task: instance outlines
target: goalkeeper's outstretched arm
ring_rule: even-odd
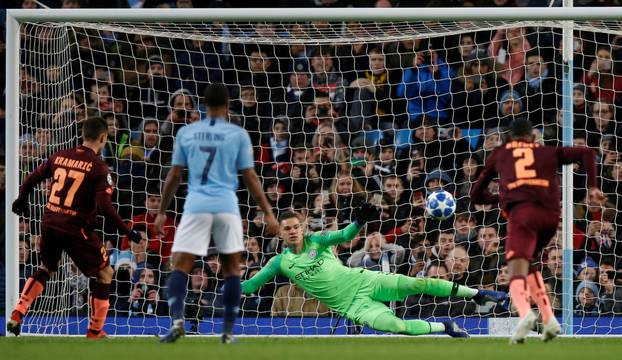
[[[366,223],[371,220],[379,219],[380,213],[377,207],[369,203],[365,203],[356,209],[355,218],[354,222],[343,229],[338,231],[322,232],[315,233],[310,236],[310,241],[318,243],[324,246],[332,246],[351,241],[354,239]]]
[[[279,269],[281,260],[281,255],[277,255],[270,260],[261,270],[250,279],[243,282],[242,285],[242,293],[246,295],[256,292],[262,286],[267,282],[273,278],[280,273]]]

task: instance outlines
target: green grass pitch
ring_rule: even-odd
[[[0,355],[3,359],[52,360],[56,359],[115,360],[127,359],[134,360],[146,359],[187,360],[191,359],[246,360],[274,359],[315,360],[379,359],[384,360],[404,359],[423,360],[440,360],[499,359],[503,360],[596,359],[600,360],[619,359],[622,353],[622,339],[585,338],[581,339],[571,338],[559,339],[546,344],[535,338],[520,346],[511,346],[503,338],[476,338],[472,339],[381,337],[337,338],[241,338],[237,345],[221,345],[216,338],[187,337],[174,344],[159,344],[156,338],[113,338],[100,341],[91,341],[81,338],[45,337],[0,338]]]

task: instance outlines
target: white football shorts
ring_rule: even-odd
[[[179,252],[183,253],[187,253],[199,256],[206,256],[210,245],[211,238],[213,237],[215,246],[220,254],[230,254],[244,251],[242,223],[239,215],[228,213],[192,213],[190,214],[184,214],[177,228],[172,249],[173,253]]]

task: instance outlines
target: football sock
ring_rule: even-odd
[[[15,310],[24,315],[25,315],[33,301],[42,293],[49,278],[49,274],[45,271],[39,269],[33,276],[29,277],[25,285]]]
[[[175,320],[184,319],[184,304],[186,295],[188,275],[184,272],[175,269],[169,276],[168,283],[168,301],[171,317]]]
[[[93,282],[93,288],[90,295],[90,303],[91,309],[90,320],[88,329],[93,332],[98,333],[103,328],[109,307],[109,298],[111,286],[110,284],[105,284],[97,282]]]
[[[538,271],[529,274],[527,278],[527,282],[531,296],[534,301],[538,307],[540,313],[544,324],[547,324],[554,315],[551,306],[549,298],[543,280],[541,273]]]
[[[239,309],[241,294],[241,286],[240,279],[238,276],[226,277],[224,281],[223,292],[224,315],[223,318],[223,332],[228,334],[232,333],[235,322]]]
[[[525,276],[516,276],[511,279],[509,288],[512,302],[518,311],[520,318],[524,318],[531,309],[531,304],[529,299],[530,295]]]
[[[435,322],[429,322],[421,320],[402,320],[391,314],[380,314],[374,321],[371,327],[376,330],[398,334],[415,335],[422,335],[440,332],[444,332],[445,328],[444,324]]]
[[[399,277],[398,284],[400,292],[404,297],[408,295],[425,294],[434,296],[445,297],[456,296],[470,298],[474,296],[478,293],[478,289],[474,289],[444,280],[431,278],[421,278],[405,277]]]

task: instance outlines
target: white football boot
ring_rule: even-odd
[[[510,340],[510,344],[520,344],[524,343],[527,336],[531,330],[534,326],[538,318],[537,314],[531,309],[526,316],[522,319],[520,321],[517,326],[513,335]]]
[[[555,317],[552,317],[547,324],[544,325],[543,328],[541,337],[544,342],[547,342],[552,340],[556,337],[561,333],[561,327],[559,323]]]

